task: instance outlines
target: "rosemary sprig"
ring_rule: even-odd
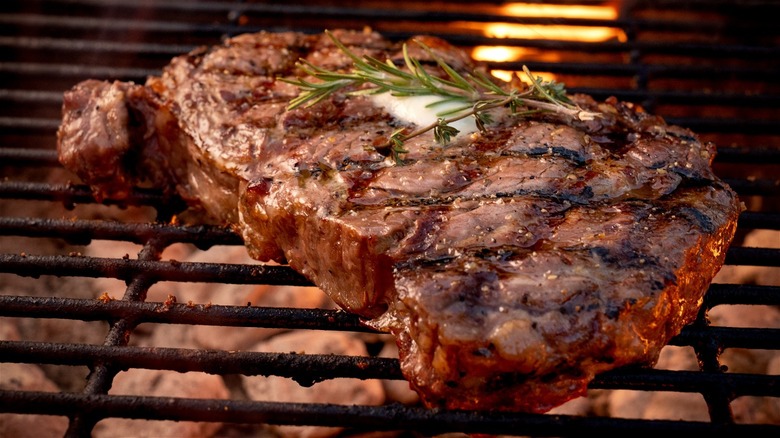
[[[405,141],[433,130],[435,142],[446,145],[460,132],[450,124],[467,117],[474,117],[476,126],[483,132],[492,121],[489,110],[507,106],[512,114],[522,116],[543,112],[550,112],[581,121],[595,119],[599,114],[581,109],[568,98],[564,85],[554,81],[544,81],[541,77],[535,76],[523,65],[523,71],[531,83],[527,89],[511,88],[507,90],[494,82],[481,72],[474,71],[464,75],[457,72],[430,48],[420,41],[414,41],[430,55],[444,73],[443,77],[430,74],[417,59],[410,56],[405,43],[402,49],[405,70],[397,66],[389,59],[384,62],[371,56],[358,56],[350,50],[330,32],[326,32],[336,46],[353,61],[353,68],[348,72],[336,72],[327,70],[302,59],[297,64],[304,74],[318,81],[314,82],[301,77],[282,80],[298,87],[301,91],[298,96],[290,101],[288,109],[313,106],[338,90],[350,87],[349,94],[373,94],[390,93],[396,97],[415,96],[435,96],[440,98],[427,106],[433,108],[446,104],[454,106],[450,109],[437,113],[437,121],[408,133],[403,129],[393,132],[385,144],[374,148],[379,152],[393,157],[398,164],[402,162],[401,155],[409,152],[404,147]]]

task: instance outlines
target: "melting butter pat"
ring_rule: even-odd
[[[382,93],[368,96],[371,98],[374,105],[382,108],[395,118],[403,122],[416,125],[420,127],[429,125],[437,121],[438,118],[437,113],[445,112],[455,108],[459,105],[455,103],[445,103],[431,107],[429,106],[442,98],[435,96],[394,96],[390,93]],[[478,131],[475,121],[473,117],[467,117],[460,120],[450,123],[450,125],[459,131],[459,135],[466,135]],[[454,116],[452,114],[446,117],[449,118]]]

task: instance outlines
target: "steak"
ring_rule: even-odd
[[[312,107],[287,109],[300,90],[282,79],[298,77],[298,59],[332,70],[350,70],[353,61],[326,36],[291,33],[258,33],[238,36],[173,59],[159,77],[150,77],[145,84],[87,80],[65,93],[58,146],[61,163],[93,187],[96,198],[123,198],[137,184],[184,197],[200,220],[229,225],[244,237],[249,253],[258,260],[287,263],[322,289],[342,307],[361,316],[368,325],[396,335],[402,371],[427,406],[543,412],[582,394],[596,374],[630,364],[653,364],[665,344],[695,318],[708,285],[722,264],[743,207],[734,192],[712,173],[713,146],[685,128],[670,125],[632,104],[611,98],[599,103],[585,94],[570,97],[581,109],[601,114],[589,121],[544,112],[522,117],[499,117],[484,131],[458,135],[447,146],[435,142],[430,132],[407,140],[403,164],[395,163],[378,149],[396,129],[413,128],[364,95],[337,91]],[[460,50],[437,38],[421,36],[430,52],[410,43],[408,52],[434,74],[441,74],[436,57],[463,73],[482,68]],[[401,45],[372,32],[335,31],[336,37],[353,52],[404,65]]]

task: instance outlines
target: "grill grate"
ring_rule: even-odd
[[[764,397],[780,403],[780,375],[724,370],[720,358],[726,348],[780,352],[780,325],[724,327],[710,325],[707,312],[719,306],[780,306],[780,285],[717,282],[709,288],[699,318],[671,341],[669,345],[694,348],[700,363],[699,371],[632,368],[601,374],[590,386],[593,391],[618,389],[657,393],[700,393],[711,417],[706,421],[647,420],[593,415],[540,415],[432,410],[397,404],[374,406],[250,401],[239,397],[216,399],[107,395],[118,372],[129,369],[153,369],[235,376],[271,375],[291,378],[303,386],[338,378],[401,380],[397,359],[376,356],[345,356],[136,346],[131,343],[143,324],[250,327],[354,332],[374,335],[353,316],[339,310],[218,305],[147,301],[147,294],[156,284],[184,282],[308,286],[309,282],[286,266],[162,260],[161,253],[175,244],[188,244],[203,252],[214,246],[241,246],[241,238],[220,227],[178,225],[175,218],[186,206],[153,190],[137,188],[127,200],[96,203],[87,187],[70,181],[57,162],[54,144],[62,92],[84,78],[97,78],[142,81],[178,54],[229,35],[260,30],[318,32],[325,28],[370,26],[392,38],[406,38],[424,29],[463,47],[506,45],[527,51],[522,62],[534,71],[558,75],[573,91],[637,102],[673,123],[689,127],[720,147],[714,168],[741,195],[750,209],[739,218],[739,238],[754,230],[780,230],[780,60],[780,33],[773,21],[780,9],[774,2],[624,1],[618,19],[504,16],[501,2],[325,2],[163,1],[146,7],[129,0],[51,0],[3,3],[0,14],[0,237],[0,321],[70,320],[107,322],[109,327],[101,345],[43,340],[0,340],[0,362],[89,368],[79,391],[46,392],[0,388],[0,413],[68,416],[67,436],[88,436],[99,420],[112,417],[244,424],[347,425],[354,431],[405,431],[406,435],[432,435],[450,432],[544,436],[643,433],[692,433],[778,435],[780,422],[737,421],[732,411],[733,400],[743,396]],[[547,26],[607,27],[621,30],[626,38],[592,42],[523,37],[500,39],[481,34],[480,26],[494,22]],[[11,280],[19,276],[38,283],[48,278],[118,279],[125,282],[121,299],[70,296],[64,288],[50,290],[46,296],[29,296]],[[780,250],[767,241],[765,247],[733,246],[727,254],[726,264],[780,269]],[[96,241],[128,242],[141,246],[137,257],[84,256],[78,251]],[[489,61],[496,70],[519,70],[520,61]],[[40,241],[53,242],[54,251],[28,251],[27,245]]]

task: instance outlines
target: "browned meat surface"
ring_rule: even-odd
[[[666,342],[695,317],[707,286],[722,264],[742,207],[733,192],[713,175],[710,166],[715,150],[687,129],[671,126],[631,105],[613,100],[598,103],[586,96],[574,97],[579,106],[603,114],[593,121],[572,123],[546,114],[529,119],[502,118],[485,133],[458,136],[449,146],[436,145],[430,134],[410,139],[406,165],[397,165],[368,146],[381,144],[396,128],[406,126],[363,96],[336,95],[308,109],[285,110],[299,89],[276,78],[296,75],[295,61],[300,58],[328,68],[349,68],[350,62],[326,37],[288,33],[243,35],[174,59],[161,76],[150,78],[146,85],[86,81],[66,93],[58,146],[62,163],[94,187],[97,196],[121,197],[135,184],[151,185],[179,195],[241,233],[253,258],[286,262],[318,285],[345,309],[362,315],[370,325],[397,335],[403,372],[428,406],[517,410],[542,412],[583,393],[595,374],[628,364],[653,362]],[[356,53],[399,60],[401,47],[371,33],[335,33]],[[475,68],[465,54],[437,39],[425,38],[428,45],[459,70]],[[425,61],[431,56],[420,49],[412,55]]]

